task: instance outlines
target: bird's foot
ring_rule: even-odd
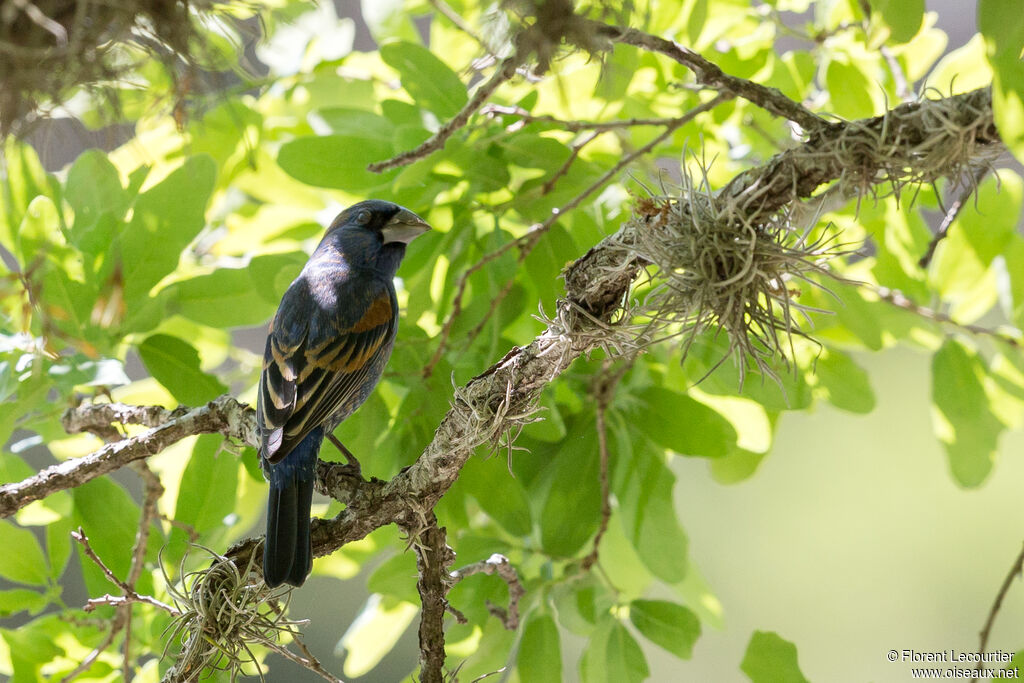
[[[329,434],[327,437],[345,458],[347,462],[342,466],[352,474],[361,478],[362,476],[360,464],[353,454],[333,434]]]

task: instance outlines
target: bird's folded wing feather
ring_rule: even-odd
[[[305,301],[284,301],[272,325],[265,353],[258,400],[258,415],[263,445],[261,454],[268,462],[275,463],[284,457],[312,430],[348,402],[356,399],[367,378],[376,357],[393,334],[395,317],[390,292],[381,285],[371,297],[362,297],[362,311],[352,315],[332,317],[319,306],[305,305]],[[358,305],[358,298],[346,300],[346,305]],[[282,311],[300,311],[298,315],[282,315]]]

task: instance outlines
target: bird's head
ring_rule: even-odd
[[[405,252],[405,246],[414,239],[430,230],[429,224],[413,212],[394,203],[381,200],[366,200],[349,207],[338,215],[329,228],[323,242],[338,240],[349,245],[360,244],[361,252],[368,258],[379,257],[381,262],[376,265],[386,270],[396,269]],[[345,250],[349,257],[353,256],[350,250]]]

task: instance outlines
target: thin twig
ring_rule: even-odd
[[[488,603],[488,610],[502,621],[506,629],[515,630],[519,624],[519,603],[526,592],[515,569],[507,558],[503,555],[496,553],[486,559],[466,566],[451,572],[451,579],[454,584],[474,574],[482,573],[490,575],[496,575],[504,581],[508,587],[509,593],[509,605],[507,610]]]
[[[180,611],[168,604],[158,600],[150,596],[139,594],[133,591],[129,591],[125,595],[117,596],[109,594],[105,594],[97,598],[88,598],[82,610],[86,612],[91,612],[102,606],[110,606],[121,608],[135,604],[146,604],[162,610],[173,616],[180,616]]]
[[[102,641],[83,658],[82,662],[60,680],[60,683],[67,683],[73,680],[83,673],[87,671],[103,652],[107,650],[111,645],[117,634],[119,629],[110,628]]]
[[[662,126],[669,125],[677,119],[673,117],[655,118],[635,118],[604,121],[563,120],[549,115],[534,115],[522,107],[491,104],[481,109],[481,115],[494,115],[517,116],[522,124],[537,123],[547,123],[552,124],[560,130],[571,132],[594,131],[606,131],[639,126]]]
[[[540,195],[544,196],[550,193],[560,178],[566,175],[584,147],[597,138],[604,131],[593,131],[578,142],[572,145],[570,155],[559,169],[549,178],[545,182],[541,189]]]
[[[490,79],[479,86],[465,106],[433,135],[417,147],[386,160],[370,164],[367,169],[372,172],[379,173],[390,169],[408,165],[443,148],[448,138],[457,130],[465,126],[471,116],[480,108],[499,86],[510,79],[516,73],[517,59],[512,56],[503,60]]]
[[[826,130],[834,125],[787,97],[779,90],[724,73],[721,68],[697,53],[673,41],[632,28],[610,26],[597,21],[591,21],[594,31],[608,36],[612,41],[631,45],[667,56],[690,69],[699,84],[745,99],[773,114],[797,123],[808,133]]]
[[[291,632],[292,639],[303,654],[299,655],[293,652],[286,647],[275,643],[263,643],[270,649],[281,656],[312,671],[331,683],[345,683],[342,679],[330,673],[312,653],[295,632]]]
[[[969,334],[991,338],[1012,347],[1017,350],[1024,350],[1024,342],[1019,338],[1006,333],[976,325],[958,322],[946,314],[917,304],[897,290],[866,284],[862,284],[861,286],[875,293],[881,300],[906,311],[936,323],[949,325]]]
[[[980,166],[972,175],[973,182],[966,184],[947,211],[938,229],[930,242],[924,255],[920,258],[918,265],[922,268],[927,268],[930,264],[939,243],[946,237],[951,226],[972,194],[976,191],[977,187],[989,170],[989,166]]]
[[[145,461],[136,461],[131,465],[142,478],[144,485],[144,496],[139,522],[133,547],[131,564],[126,585],[134,592],[138,581],[142,574],[152,524],[158,516],[157,503],[165,490],[158,477],[149,467]],[[123,651],[123,677],[126,683],[130,683],[132,678],[131,641],[132,617],[130,604],[124,604],[118,608],[115,624],[123,625],[124,634]]]
[[[980,633],[979,654],[979,661],[975,671],[981,671],[989,637],[997,615],[1001,607],[1002,603],[1014,580],[1024,572],[1024,546],[1017,556],[1010,570],[1004,579],[998,591],[985,623]],[[972,677],[972,683],[977,683],[978,677]]]
[[[179,614],[178,610],[150,596],[140,595],[126,583],[118,578],[108,566],[96,554],[82,528],[71,532],[72,538],[80,544],[86,556],[100,568],[108,580],[124,592],[124,596],[105,595],[100,598],[90,599],[83,609],[88,612],[93,610],[100,605],[117,605],[126,602],[138,602],[151,605],[175,615]]]

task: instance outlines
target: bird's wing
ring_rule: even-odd
[[[259,391],[258,412],[262,441],[261,456],[271,464],[282,459],[313,429],[349,402],[357,401],[376,358],[394,335],[396,313],[391,292],[385,284],[374,281],[368,296],[338,297],[339,305],[358,308],[347,313],[316,305],[308,289],[300,287],[291,297],[286,296],[272,324],[266,347]]]

